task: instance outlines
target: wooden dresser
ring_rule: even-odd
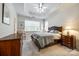
[[[75,49],[76,47],[76,40],[75,36],[71,35],[71,36],[66,35],[62,35],[62,40],[61,44],[72,49]]]
[[[0,56],[20,56],[21,54],[21,38],[19,37],[22,37],[18,34],[12,34],[3,38],[0,38]]]

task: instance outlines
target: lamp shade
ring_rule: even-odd
[[[70,26],[66,26],[65,28],[64,26],[64,30],[74,30],[79,31],[77,27],[73,26],[74,27]]]
[[[69,26],[68,26],[64,29],[67,30],[71,30],[73,29]]]
[[[79,32],[78,27],[74,26],[71,26],[67,25],[69,26],[64,26],[63,31],[63,35],[75,35],[79,34]]]

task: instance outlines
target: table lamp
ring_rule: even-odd
[[[69,34],[70,30],[71,30],[73,29],[69,26],[68,26],[64,29],[67,30],[67,35],[70,35],[70,32]]]

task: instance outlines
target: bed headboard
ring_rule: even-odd
[[[49,33],[51,30],[56,30],[62,32],[62,26],[52,26],[48,28]]]

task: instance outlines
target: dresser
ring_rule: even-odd
[[[76,47],[76,37],[72,35],[71,36],[67,35],[62,35],[62,37],[61,44],[71,49],[75,49]]]
[[[21,54],[21,36],[17,34],[12,34],[10,35],[9,35],[3,38],[0,38],[0,56],[20,56]]]

